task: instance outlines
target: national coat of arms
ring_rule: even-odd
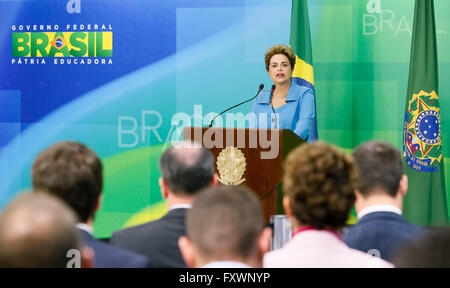
[[[237,148],[231,147],[227,147],[220,152],[217,158],[217,169],[219,173],[219,180],[221,184],[228,185],[238,185],[244,182],[246,178],[243,178],[246,168],[246,160],[244,154]]]
[[[403,131],[403,148],[407,163],[410,167],[418,171],[429,172],[439,171],[439,164],[443,158],[441,135],[440,117],[439,98],[435,91],[428,93],[422,90],[419,94],[414,94],[407,104],[407,111],[405,117]]]

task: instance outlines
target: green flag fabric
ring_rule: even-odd
[[[405,173],[408,177],[409,183],[409,189],[404,201],[404,215],[406,219],[415,224],[426,226],[442,226],[448,223],[443,151],[441,136],[438,78],[437,49],[435,21],[433,0],[416,0],[415,6],[409,77],[406,101],[403,131],[403,146],[405,165]]]
[[[314,96],[315,96],[314,70],[313,66],[311,38],[309,18],[308,4],[307,0],[292,0],[291,22],[290,41],[290,45],[296,55],[296,62],[293,73],[293,79],[296,84],[310,88],[314,91]],[[317,117],[317,113],[315,111],[310,134],[310,139],[314,141],[318,140]],[[314,106],[316,106],[316,102],[314,98]]]

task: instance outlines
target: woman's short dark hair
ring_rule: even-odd
[[[289,60],[291,68],[293,71],[296,61],[296,56],[293,50],[288,46],[282,44],[278,44],[273,46],[268,49],[265,55],[265,60],[266,70],[268,71],[269,69],[270,61],[273,56],[278,54],[282,54],[286,56]]]
[[[357,179],[357,171],[351,156],[345,154],[337,150],[336,148],[324,143],[317,142],[311,145],[305,144],[294,150],[288,157],[284,167],[283,189],[285,194],[289,196],[291,209],[294,216],[301,225],[310,225],[318,229],[322,229],[326,228],[337,230],[345,226],[350,211],[355,199],[354,191]]]

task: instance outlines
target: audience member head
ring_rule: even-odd
[[[244,186],[217,186],[202,191],[194,201],[193,207],[187,212],[187,236],[179,238],[179,246],[187,265],[191,267],[201,267],[208,263],[219,261],[232,261],[244,263],[253,267],[261,267],[263,255],[269,250],[271,233],[269,228],[264,228],[263,218],[259,202],[253,192]]]
[[[292,151],[285,162],[284,167],[283,188],[285,196],[283,199],[283,205],[287,215],[291,218],[293,225],[293,229],[297,229],[301,226],[312,226],[319,230],[324,229],[338,230],[345,225],[350,211],[355,199],[354,189],[357,181],[357,172],[351,157],[339,151],[335,148],[325,143],[317,142],[311,145],[304,144]]]
[[[392,145],[386,142],[376,141],[371,141],[360,144],[354,151],[353,155],[356,165],[359,171],[359,178],[356,191],[357,198],[355,207],[358,212],[370,205],[385,204],[394,204],[401,209],[403,197],[406,195],[408,183],[407,176],[403,174],[402,161],[402,157],[400,151]]]
[[[86,222],[94,217],[95,211],[99,208],[103,181],[102,172],[102,165],[100,160],[96,153],[81,143],[73,142],[61,142],[55,144],[38,154],[32,167],[32,180],[34,189],[48,192],[59,197],[69,205],[77,214],[80,222]]]
[[[164,198],[172,197],[187,198],[192,198],[196,193],[212,184],[217,184],[217,178],[214,171],[214,156],[209,150],[197,144],[186,142],[182,142],[171,147],[164,152],[160,158],[160,167],[162,175],[160,179],[160,185]]]
[[[395,266],[399,268],[450,268],[450,228],[446,227],[447,228],[434,228],[422,237],[411,243],[402,249],[394,259]]]
[[[75,226],[76,222],[76,217],[70,208],[60,200],[53,196],[42,193],[27,193],[19,196],[6,207],[0,215],[0,267],[7,268],[65,268],[70,259],[67,256],[68,250],[75,249],[82,252],[82,264],[87,267],[91,265],[93,255],[88,256],[87,250],[81,250],[79,235]]]

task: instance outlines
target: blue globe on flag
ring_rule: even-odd
[[[440,140],[440,126],[439,113],[435,111],[426,111],[421,113],[418,118],[416,122],[416,128],[415,126],[416,134],[420,140],[427,144],[437,144]]]
[[[49,43],[58,50],[60,50],[66,46],[67,44],[67,43],[63,37],[59,36],[56,37]]]
[[[64,42],[62,38],[59,38],[55,39],[55,44],[57,48],[62,48],[64,46]]]

